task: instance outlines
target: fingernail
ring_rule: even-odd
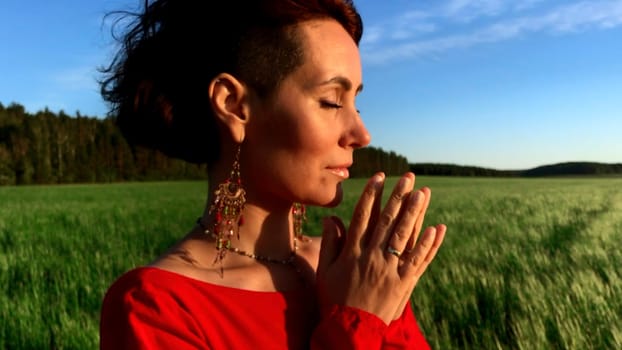
[[[400,178],[400,182],[399,184],[400,188],[404,189],[405,188],[409,185],[411,180],[410,177],[405,177],[407,176]]]
[[[377,174],[373,176],[372,180],[373,186],[375,189],[379,189],[382,187],[384,178],[383,177],[381,174]]]
[[[411,194],[410,202],[413,204],[417,203],[421,197],[421,191],[418,190]]]

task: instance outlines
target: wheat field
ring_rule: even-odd
[[[426,223],[446,223],[449,228],[444,245],[413,294],[414,307],[420,325],[433,349],[622,349],[622,254],[618,243],[622,241],[622,178],[509,179],[418,177],[417,186],[431,186],[433,195]],[[191,228],[203,209],[207,186],[202,182],[164,182],[87,185],[0,187],[0,349],[94,349],[98,347],[98,319],[102,297],[109,284],[124,271],[152,260]],[[309,208],[305,231],[319,235],[321,215],[338,215],[347,221],[365,180],[355,179],[344,183],[344,203],[335,209]]]

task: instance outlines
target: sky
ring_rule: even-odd
[[[404,155],[410,163],[427,162],[478,166],[499,169],[525,169],[547,164],[571,161],[622,163],[622,0],[521,0],[354,0],[364,22],[364,34],[360,46],[365,89],[357,98],[357,106],[372,136],[372,145]],[[140,0],[0,0],[0,101],[4,106],[16,101],[32,113],[47,107],[50,111],[104,117],[108,109],[98,93],[97,68],[108,63],[114,52],[114,43],[110,35],[110,21],[104,20],[104,14],[112,10],[137,8]]]

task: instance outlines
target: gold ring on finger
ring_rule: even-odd
[[[401,257],[402,253],[402,252],[390,246],[387,246],[386,251],[391,254],[399,258]]]

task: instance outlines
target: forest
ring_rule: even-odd
[[[61,110],[57,114],[47,109],[33,114],[27,112],[23,106],[14,102],[6,106],[0,103],[0,185],[95,183],[134,181],[187,180],[205,179],[207,166],[174,159],[154,150],[128,144],[116,126],[113,118],[100,118],[82,115],[78,112],[71,116]],[[418,175],[443,176],[516,177],[573,176],[622,176],[622,163],[612,164],[589,162],[569,162],[541,166],[524,170],[501,170],[479,167],[437,163],[409,163],[406,157],[391,151],[369,146],[354,151],[354,164],[350,170],[351,177],[367,177],[382,169],[388,176],[400,175],[407,171],[412,171]]]
[[[7,106],[0,103],[0,185],[95,183],[113,182],[206,179],[206,164],[195,164],[168,157],[159,152],[139,146],[129,145],[117,128],[113,118],[99,118],[81,115],[78,111],[72,117],[61,110],[57,114],[47,109],[33,114],[27,112],[23,106],[17,103],[12,103]],[[389,176],[402,174],[410,169],[406,158],[392,151],[388,152],[376,147],[366,147],[355,151],[354,164],[350,171],[351,177],[366,177],[381,169]]]

